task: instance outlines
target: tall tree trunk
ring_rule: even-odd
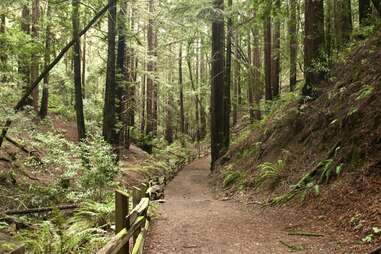
[[[247,38],[248,38],[247,50],[249,51],[247,52],[248,58],[248,77],[247,82],[248,82],[247,86],[247,90],[248,102],[249,110],[250,122],[253,122],[255,119],[255,114],[254,109],[255,111],[254,98],[254,75],[253,58],[251,32],[249,29]]]
[[[82,58],[82,79],[81,77],[82,83],[82,94],[83,98],[86,98],[86,72],[87,64],[86,66],[87,54],[87,38],[86,33],[83,37],[83,41]]]
[[[253,88],[254,110],[254,119],[256,120],[260,120],[261,118],[261,112],[260,103],[262,96],[263,91],[262,87],[261,74],[261,63],[259,37],[259,32],[257,26],[252,29],[253,36],[253,40],[254,46],[252,55],[253,75]]]
[[[19,58],[18,63],[18,72],[19,72],[22,79],[23,85],[22,84],[23,93],[27,91],[29,87],[31,82],[30,71],[30,55],[28,54],[23,53]],[[21,18],[21,30],[26,34],[30,34],[30,18],[31,20],[30,14],[30,10],[28,6],[29,5],[23,5],[22,9]],[[31,105],[33,100],[32,100],[31,96],[28,96],[28,97],[25,101],[22,106]]]
[[[224,152],[225,145],[224,110],[224,85],[225,75],[224,71],[225,61],[224,53],[225,43],[224,19],[222,14],[216,14],[219,16],[214,19],[212,26],[212,52],[211,89],[211,104],[210,108],[211,122],[211,143],[212,171],[214,168],[214,164],[218,158],[220,158]],[[214,9],[224,10],[224,0],[214,0]]]
[[[202,85],[204,85],[207,83],[208,79],[208,74],[206,70],[207,69],[207,65],[205,60],[205,56],[203,50],[203,41],[201,38],[200,62],[200,76]],[[206,108],[202,107],[200,109],[200,139],[204,139],[206,135],[207,129],[207,122],[205,109]],[[200,97],[200,101],[201,105],[204,105],[203,100],[204,95],[203,93]]]
[[[366,26],[370,24],[369,20],[371,15],[371,0],[359,0],[359,18],[360,26]]]
[[[134,49],[130,46],[127,50],[127,55],[128,62],[127,60],[128,74],[128,97],[127,101],[128,109],[127,113],[128,123],[129,126],[132,127],[135,125],[135,118],[136,102],[135,98],[136,88],[137,62],[137,58],[135,54]],[[134,32],[135,27],[135,13],[134,8],[131,13],[131,22],[130,31]]]
[[[264,21],[264,59],[265,81],[265,99],[268,100],[272,100],[273,98],[272,83],[271,85],[272,80],[271,77],[272,69],[271,71],[272,61],[272,34],[271,21],[270,10],[267,11],[269,12],[265,14]],[[267,8],[271,9],[271,6]]]
[[[187,59],[187,63],[190,79],[191,86],[194,94],[195,103],[196,107],[195,112],[196,123],[197,135],[197,140],[199,140],[198,134],[199,120],[199,109],[203,110],[201,101],[198,95],[198,92],[196,86],[198,77],[197,79],[196,77],[196,83],[193,76],[192,66],[191,53],[191,42],[189,42],[188,47]]]
[[[44,63],[44,69],[46,69],[49,64],[51,60],[50,58],[51,54],[51,22],[49,19],[51,15],[51,5],[48,0],[47,0],[46,5],[47,11],[46,9],[46,13],[45,20],[46,18],[45,42]],[[43,84],[43,88],[39,115],[41,119],[43,119],[47,116],[48,112],[49,89],[49,74],[48,74],[44,77]]]
[[[233,64],[234,68],[234,83],[233,95],[234,93],[233,100],[233,125],[237,124],[239,107],[239,94],[241,74],[241,70],[239,55],[239,49],[240,45],[239,42],[240,40],[239,33],[235,33],[235,56]]]
[[[318,63],[322,61],[324,53],[324,46],[325,42],[324,35],[324,9],[323,0],[305,0],[305,25],[304,48],[304,64],[305,80],[305,84],[302,90],[302,94],[305,96],[314,96],[313,92],[314,86],[318,85],[324,78],[324,72],[320,69],[316,68],[315,63]]]
[[[156,137],[157,133],[158,124],[158,120],[159,94],[159,85],[157,77],[157,60],[158,54],[157,56],[158,40],[158,30],[154,24],[155,29],[154,30],[154,56],[156,60],[154,62],[154,81],[153,85],[154,85],[153,97],[152,101],[153,101],[153,133]]]
[[[201,131],[200,118],[202,107],[202,102],[200,98],[201,97],[199,92],[200,90],[201,84],[200,79],[201,81],[200,74],[200,47],[199,40],[197,40],[196,43],[196,69],[195,82],[197,93],[198,98],[196,102],[196,135],[197,141],[200,141],[201,139]]]
[[[325,32],[326,48],[328,64],[329,68],[331,67],[332,63],[332,56],[334,49],[334,45],[335,45],[332,34],[333,35],[335,34],[334,30],[334,14],[333,16],[334,8],[334,1],[336,0],[327,0],[326,3],[325,27]]]
[[[141,83],[141,105],[142,109],[141,114],[141,122],[140,129],[141,135],[144,135],[145,133],[146,121],[146,86],[147,76],[144,71]],[[143,62],[144,70],[148,69],[145,67],[147,67],[145,62]]]
[[[280,93],[280,16],[281,4],[280,0],[275,0],[275,6],[274,6],[277,11],[277,13],[274,20],[273,41],[272,60],[271,72],[272,76],[271,80],[272,88],[272,94],[273,98],[278,98]]]
[[[116,41],[116,0],[109,0],[110,8],[109,6],[108,23],[108,47],[107,70],[106,76],[105,99],[103,115],[103,134],[105,141],[111,144],[116,145],[118,144],[118,140],[115,129],[116,127],[116,110],[115,106],[116,98],[116,77],[115,73],[116,61],[115,51]]]
[[[118,16],[118,35],[117,58],[116,63],[117,67],[116,84],[116,111],[117,125],[120,126],[118,137],[119,139],[120,148],[129,147],[129,135],[128,131],[129,129],[128,116],[125,111],[128,111],[128,98],[127,87],[129,84],[129,80],[130,76],[128,62],[126,55],[127,46],[126,45],[126,27],[127,17],[126,19],[127,11],[127,0],[120,0],[120,8]]]
[[[170,89],[167,89],[166,108],[166,122],[165,120],[166,125],[165,134],[165,138],[168,143],[168,144],[172,144],[174,140],[173,121],[173,96],[172,89],[168,88]],[[171,71],[168,75],[168,84],[172,84],[173,82],[173,75]]]
[[[290,9],[289,30],[290,62],[290,90],[291,92],[295,91],[296,86],[297,82],[297,54],[298,44],[297,17],[297,0],[290,0],[289,9]],[[332,0],[327,0],[330,1]]]
[[[73,50],[74,70],[74,74],[75,96],[75,107],[76,111],[77,125],[78,135],[79,141],[83,141],[86,137],[85,128],[85,122],[83,108],[83,103],[81,81],[81,60],[80,49],[79,26],[79,0],[72,0],[72,14],[73,34],[73,38],[76,39]]]
[[[335,32],[337,40],[337,45],[342,48],[342,47],[350,41],[352,30],[352,17],[351,4],[351,0],[336,0],[335,3],[336,3],[335,14]]]
[[[374,6],[378,13],[378,16],[381,17],[381,0],[372,0]]]
[[[184,94],[183,79],[182,56],[182,44],[180,44],[179,49],[179,72],[179,92],[180,110],[180,130],[181,134],[184,134],[185,132],[185,121],[184,102]]]
[[[31,29],[32,33],[32,37],[35,43],[38,43],[39,37],[39,28],[40,8],[40,2],[39,0],[35,0],[33,1],[32,12],[32,25]],[[39,57],[37,52],[33,52],[31,58],[31,80],[35,80],[38,76],[39,72]],[[38,85],[33,91],[32,93],[33,103],[32,102],[33,107],[36,112],[39,112],[39,90]]]
[[[231,92],[230,92],[232,80],[231,76],[232,70],[232,51],[233,29],[233,22],[232,17],[229,16],[227,20],[227,30],[226,51],[225,74],[225,78],[224,101],[224,143],[226,151],[230,145],[230,123],[231,103]],[[228,8],[231,9],[233,5],[232,0],[228,0]]]
[[[146,99],[147,103],[146,107],[147,113],[147,118],[146,135],[153,135],[155,130],[154,123],[155,125],[154,114],[154,105],[155,83],[154,78],[155,64],[153,58],[155,54],[154,49],[155,42],[153,13],[154,11],[154,0],[149,0],[149,11],[150,17],[148,23],[147,39],[148,43],[148,58],[147,70],[148,74],[147,79],[147,97]]]
[[[7,57],[5,49],[6,50],[2,45],[3,45],[1,42],[0,47],[0,62],[1,64],[0,71],[5,71],[7,63]],[[6,30],[6,17],[4,12],[0,17],[0,34],[5,34]]]

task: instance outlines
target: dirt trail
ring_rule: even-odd
[[[209,167],[209,159],[201,159],[185,167],[167,187],[166,192],[166,203],[160,205],[158,218],[155,218],[147,242],[146,253],[153,254],[166,254],[195,253],[199,254],[210,253],[270,254],[289,253],[288,248],[279,242],[282,241],[294,245],[305,245],[307,250],[297,253],[338,253],[319,248],[320,244],[316,242],[321,240],[288,235],[285,229],[288,225],[279,221],[259,208],[254,210],[243,207],[238,202],[217,200],[214,196],[208,183]]]

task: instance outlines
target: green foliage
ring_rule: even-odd
[[[112,181],[118,172],[118,168],[116,164],[116,158],[112,151],[112,147],[99,136],[89,136],[85,142],[81,143],[80,148],[80,156],[82,156],[82,164],[85,164],[85,167],[82,167],[82,174],[80,178],[80,182],[84,188],[103,188]]]
[[[374,92],[374,87],[370,85],[366,85],[368,86],[364,86],[359,92],[357,97],[356,98],[357,101],[363,100],[371,96]]]
[[[320,185],[323,183],[328,184],[331,178],[335,173],[338,177],[340,175],[343,169],[343,164],[336,165],[334,160],[328,159],[329,160],[324,160],[319,163],[317,167],[318,171],[313,170],[307,173],[301,177],[299,181],[294,185],[290,186],[291,190],[279,196],[275,197],[270,200],[270,205],[280,205],[288,202],[297,196],[300,196],[301,202],[304,202],[307,196],[312,192],[316,195],[320,195]],[[318,173],[319,180],[316,179],[315,172],[319,172]]]
[[[237,185],[240,190],[241,190],[246,186],[247,182],[247,173],[243,171],[236,171],[231,169],[231,167],[227,167],[229,168],[224,172],[223,171],[223,176],[224,180],[223,181],[223,185],[225,188],[230,187],[233,185]]]
[[[366,236],[362,238],[362,242],[368,243],[372,243],[376,237],[377,237],[381,236],[381,228],[375,227],[373,227],[371,232],[366,235]]]
[[[260,187],[264,185],[266,183],[272,182],[276,182],[279,178],[281,173],[284,169],[285,168],[285,164],[283,160],[279,160],[275,163],[273,163],[267,162],[263,163],[258,166],[259,173],[257,177],[255,179],[255,185],[256,187]]]
[[[33,253],[92,253],[92,250],[99,248],[106,243],[108,233],[105,229],[110,229],[111,222],[113,219],[113,202],[101,203],[90,201],[84,203],[79,210],[75,212],[73,216],[68,221],[59,210],[54,210],[49,220],[34,225],[38,229],[34,231],[26,230],[21,231],[21,233],[17,235],[17,239],[25,243],[28,249]]]

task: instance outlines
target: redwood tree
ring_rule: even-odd
[[[233,22],[232,17],[228,17],[227,22],[227,39],[226,43],[227,43],[226,47],[225,78],[224,101],[224,141],[225,149],[228,149],[230,142],[230,123],[231,101],[231,96],[230,92],[232,80],[232,51],[233,29]],[[232,4],[233,6],[232,0],[228,0],[228,8],[232,10]]]
[[[313,90],[314,86],[318,85],[324,78],[324,71],[316,66],[323,61],[325,41],[324,34],[324,9],[323,0],[305,0],[305,25],[304,48],[304,64],[305,80],[305,84],[302,90],[302,94],[305,96],[313,96]]]
[[[272,55],[272,45],[271,47],[272,39],[271,14],[271,5],[269,4],[268,3],[267,10],[265,13],[264,20],[264,64],[265,78],[265,99],[267,100],[271,100],[273,99],[271,79]]]
[[[182,55],[182,45],[180,42],[179,51],[179,58],[178,62],[179,74],[179,93],[180,111],[180,130],[181,134],[184,134],[185,132],[185,122],[184,103],[184,94],[183,79],[183,75],[182,60],[183,62]]]
[[[280,15],[279,11],[281,10],[281,4],[280,0],[275,0],[275,2],[274,6],[277,14],[276,15],[274,19],[273,40],[272,58],[271,69],[271,79],[272,93],[272,97],[275,98],[279,97],[280,91]]]
[[[86,138],[85,127],[85,122],[83,108],[82,92],[81,71],[81,58],[80,49],[79,26],[79,0],[72,0],[72,16],[73,34],[73,38],[76,40],[74,46],[73,51],[74,73],[75,98],[75,104],[77,123],[78,137],[80,141],[84,140]]]
[[[18,71],[22,79],[23,85],[22,84],[23,92],[27,91],[29,86],[31,82],[30,73],[30,59],[28,55],[29,54],[22,53],[24,54],[20,54],[18,62]],[[21,30],[26,34],[30,34],[30,18],[31,20],[29,6],[25,4],[22,8],[21,15]],[[22,106],[31,105],[32,105],[32,100],[31,96],[28,96],[27,101],[26,99]]]
[[[45,42],[44,63],[44,69],[46,69],[50,62],[51,54],[51,23],[48,19],[51,15],[51,5],[49,1],[50,0],[47,0],[46,6],[47,8],[45,17],[47,20],[46,19],[45,38]],[[49,74],[48,74],[44,77],[43,84],[43,88],[41,100],[40,110],[39,114],[41,119],[43,119],[47,116],[48,112],[49,90]]]
[[[37,43],[39,39],[39,30],[40,8],[40,1],[38,0],[34,0],[32,6],[32,21],[31,28],[32,36],[33,40]],[[31,68],[30,70],[31,80],[35,80],[38,76],[39,72],[39,59],[38,52],[33,51],[31,58]],[[32,94],[33,102],[32,104],[35,111],[38,112],[39,110],[39,90],[38,85],[37,87],[33,89]]]
[[[290,90],[291,92],[295,90],[297,82],[297,54],[298,42],[297,35],[298,37],[297,26],[297,1],[295,0],[290,0],[289,5],[290,16],[289,23],[289,31],[290,63]]]
[[[146,135],[153,135],[155,130],[155,115],[154,106],[155,86],[155,82],[153,74],[155,70],[155,63],[153,58],[155,54],[154,49],[155,44],[154,25],[153,13],[154,9],[154,0],[149,0],[149,12],[150,16],[148,24],[147,34],[148,48],[148,57],[147,70],[148,74],[147,79],[147,85],[146,90],[147,88],[146,106],[147,118],[146,131]]]
[[[225,54],[224,50],[225,46],[225,34],[223,13],[218,12],[212,23],[212,53],[211,76],[211,104],[210,108],[211,126],[211,148],[212,166],[212,170],[217,159],[221,157],[224,152],[225,144],[224,111],[224,80]],[[222,12],[224,8],[224,0],[214,0],[214,8]]]
[[[105,99],[103,115],[103,134],[104,138],[108,143],[116,145],[118,141],[115,129],[116,127],[115,99],[116,95],[116,78],[115,71],[116,63],[115,61],[116,57],[115,53],[116,39],[116,0],[109,0],[108,28],[108,49],[106,81],[105,94]]]

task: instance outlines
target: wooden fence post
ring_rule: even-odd
[[[129,225],[126,224],[126,220],[125,219],[129,212],[129,199],[128,194],[121,191],[116,190],[115,195],[115,233],[117,234],[122,230],[127,227],[128,230]],[[129,254],[129,245],[128,243],[117,253],[120,254]]]
[[[7,254],[25,254],[26,250],[24,245],[22,245],[18,247],[12,251]]]

